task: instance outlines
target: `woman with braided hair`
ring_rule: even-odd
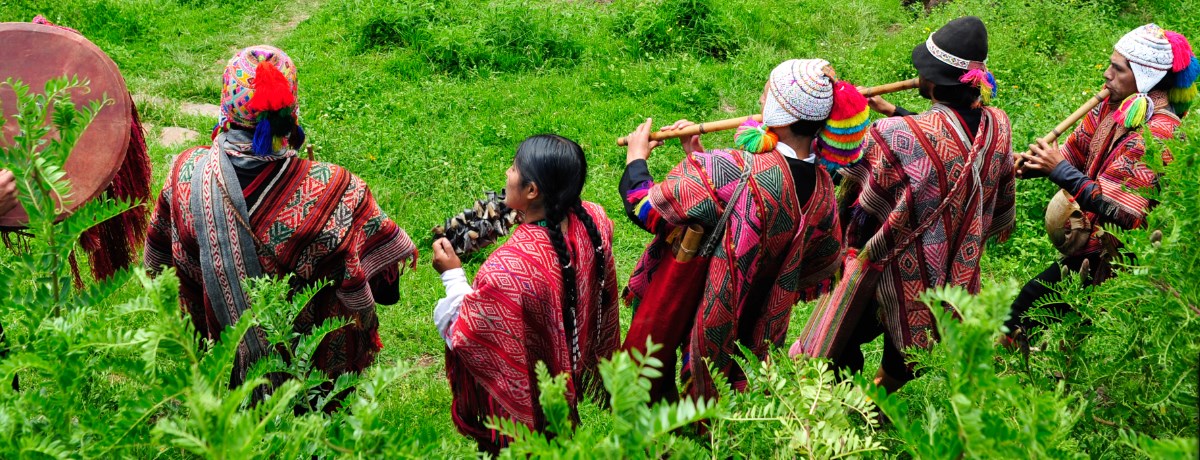
[[[543,361],[552,375],[568,374],[567,396],[574,420],[579,421],[575,409],[580,393],[595,393],[601,388],[596,373],[597,364],[617,349],[619,341],[615,268],[612,253],[613,224],[599,205],[582,201],[580,195],[586,179],[587,161],[579,144],[558,135],[543,134],[523,140],[506,175],[506,205],[522,214],[522,222],[503,245],[494,251],[480,268],[471,286],[448,240],[442,238],[433,243],[433,266],[441,275],[447,296],[436,303],[434,320],[446,344],[446,366],[453,396],[452,417],[460,432],[477,440],[480,450],[496,454],[509,440],[484,425],[490,416],[504,417],[541,430],[546,421],[539,406],[534,366]]]

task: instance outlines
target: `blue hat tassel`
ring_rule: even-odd
[[[253,137],[252,148],[255,155],[262,156],[269,156],[274,153],[272,128],[267,116],[260,116],[260,119],[255,128]]]

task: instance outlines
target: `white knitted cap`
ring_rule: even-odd
[[[1171,46],[1162,29],[1155,24],[1151,23],[1140,27],[1124,35],[1115,46],[1116,51],[1129,60],[1139,92],[1144,93],[1148,92],[1164,78],[1172,66],[1173,56]]]
[[[789,125],[799,120],[815,121],[828,119],[832,110],[834,81],[826,75],[824,69],[830,65],[827,61],[820,59],[807,59],[803,60],[793,59],[784,62],[776,67],[770,74],[765,104],[763,108],[763,121],[767,126],[776,127]]]

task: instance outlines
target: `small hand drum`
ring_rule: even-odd
[[[0,82],[9,78],[19,80],[30,87],[31,92],[42,93],[47,80],[71,76],[90,81],[90,91],[74,90],[72,100],[78,107],[106,97],[113,102],[103,108],[78,140],[65,165],[65,172],[71,183],[72,192],[66,214],[99,195],[108,187],[124,160],[130,139],[132,102],[123,79],[113,61],[96,46],[81,35],[55,26],[29,23],[0,23]],[[0,85],[0,115],[6,120],[0,138],[0,145],[11,147],[18,130],[14,116],[18,110],[14,91],[8,85]],[[23,209],[19,206],[0,218],[0,227],[23,227],[28,219]]]
[[[1093,231],[1093,226],[1079,206],[1066,191],[1060,189],[1047,206],[1045,218],[1046,229],[1052,244],[1064,255],[1072,255],[1083,249],[1087,244]]]

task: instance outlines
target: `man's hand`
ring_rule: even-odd
[[[895,115],[896,106],[879,96],[874,96],[867,98],[869,109],[888,117]],[[860,93],[868,88],[859,86],[857,89]]]
[[[461,268],[461,262],[448,239],[444,238],[440,238],[434,242],[432,248],[434,253],[432,263],[433,268],[440,274],[452,269]]]
[[[7,170],[0,170],[0,215],[5,215],[20,203],[17,198],[15,176],[11,171]]]
[[[645,122],[639,125],[638,128],[627,136],[627,150],[626,165],[638,160],[648,160],[651,150],[663,144],[663,141],[656,141],[649,138],[651,130],[652,119],[647,118]]]
[[[1046,142],[1042,139],[1038,139],[1035,144],[1030,144],[1028,153],[1018,153],[1019,159],[1017,173],[1017,177],[1028,177],[1048,175],[1057,165],[1065,160],[1059,149],[1057,141],[1051,144]]]

